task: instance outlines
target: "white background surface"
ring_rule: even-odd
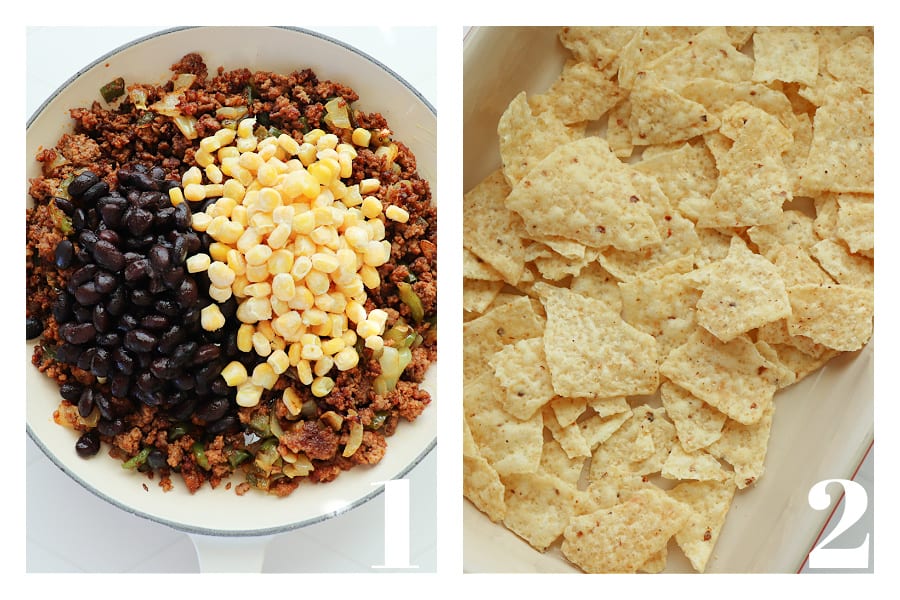
[[[160,573],[191,573],[200,570],[191,539],[183,532],[127,513],[94,496],[59,470],[26,435],[26,546],[25,567],[27,572]],[[380,573],[397,571],[372,567],[385,561],[384,516],[384,494],[379,494],[372,501],[331,520],[269,539],[261,571],[271,573],[310,572]],[[26,119],[61,85],[82,68],[125,43],[162,29],[157,27],[31,27],[26,30]],[[437,106],[436,28],[310,28],[359,49],[392,69],[419,91],[433,106]],[[408,474],[410,490],[410,565],[417,566],[411,572],[435,572],[437,568],[436,530],[436,450],[432,452]]]

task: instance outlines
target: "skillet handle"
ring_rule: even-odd
[[[243,537],[228,537],[212,536],[190,533],[188,535],[194,545],[198,559],[200,572],[220,573],[235,572],[261,573],[265,556],[266,549],[273,536]]]

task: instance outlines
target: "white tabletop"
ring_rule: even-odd
[[[191,539],[184,533],[122,511],[90,493],[58,469],[30,439],[26,440],[26,571],[31,572],[150,573],[188,573],[200,570]],[[271,573],[304,572],[393,572],[397,570],[373,568],[385,562],[384,528],[371,526],[385,519],[384,494],[380,494],[371,501],[336,518],[270,539],[266,549],[261,571]],[[161,29],[157,27],[120,28],[42,27],[26,29],[27,120],[46,98],[77,71],[118,46]],[[369,28],[312,28],[316,31],[348,43],[390,67],[436,105],[436,28],[373,29]],[[436,572],[436,536],[436,452],[432,452],[408,474],[411,509],[409,560],[413,572]]]

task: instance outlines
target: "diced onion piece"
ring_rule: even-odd
[[[175,91],[181,91],[190,87],[194,82],[197,78],[197,74],[187,73],[179,73],[173,81],[173,87]]]
[[[352,128],[349,117],[348,104],[342,97],[337,97],[327,102],[325,105],[326,114],[324,118],[325,122],[335,127],[346,129]]]
[[[342,456],[346,458],[351,456],[358,450],[361,445],[363,437],[363,426],[357,419],[356,421],[351,422],[348,442],[345,446]]]
[[[188,139],[196,139],[199,135],[196,128],[197,120],[194,116],[186,116],[178,114],[173,117],[174,122],[184,136]]]

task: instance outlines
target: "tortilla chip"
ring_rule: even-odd
[[[724,425],[721,437],[707,448],[709,453],[731,464],[734,469],[734,482],[739,489],[743,489],[756,483],[765,471],[765,463],[775,406],[769,403],[761,417],[756,423],[748,425],[729,419]]]
[[[501,476],[513,473],[529,473],[535,471],[539,468],[543,438],[543,424],[541,412],[537,412],[530,420],[519,420],[504,410],[501,403],[503,392],[492,373],[487,372],[464,385],[464,402],[465,418],[480,453]]]
[[[604,416],[600,414],[595,414],[577,423],[582,435],[588,444],[592,451],[605,442],[611,437],[618,432],[623,425],[630,420],[633,414],[630,407],[623,411]]]
[[[568,289],[576,293],[603,301],[614,310],[620,310],[622,302],[617,280],[596,261],[587,265],[581,272],[578,277],[573,279]]]
[[[734,236],[728,257],[711,265],[711,276],[696,304],[696,317],[698,323],[712,333],[724,343],[766,323],[786,317],[790,314],[790,306],[784,285],[774,265],[764,257],[750,251],[741,238]]]
[[[667,479],[678,480],[719,481],[728,477],[722,466],[715,457],[703,450],[699,450],[688,453],[682,448],[681,444],[675,443],[661,468],[661,476]]]
[[[873,40],[867,36],[858,36],[828,53],[827,58],[827,68],[829,73],[837,79],[857,86],[869,92],[874,92],[874,47]]]
[[[722,428],[727,418],[725,414],[712,407],[682,388],[670,382],[664,382],[660,387],[662,405],[665,409],[667,414],[673,421],[680,444],[687,452],[694,452],[708,446],[721,436]]]
[[[769,83],[777,81],[786,82],[797,82],[807,85],[814,85],[817,79],[819,62],[819,48],[814,35],[810,32],[797,29],[773,32],[758,32],[753,35],[755,61],[753,75],[753,81]]]
[[[505,283],[501,281],[495,282],[491,281],[469,280],[464,280],[463,289],[463,308],[467,311],[479,313],[483,313],[491,304]]]
[[[622,87],[629,89],[634,85],[634,80],[638,73],[646,70],[645,67],[654,60],[676,47],[700,30],[695,27],[679,27],[643,27],[639,28],[621,50],[619,56],[619,62],[618,81]]]
[[[466,247],[463,247],[463,275],[464,279],[480,281],[491,281],[489,282],[503,281],[503,276],[497,271],[474,253]]]
[[[788,330],[793,335],[803,335],[820,344],[837,351],[855,351],[863,347],[871,338],[873,332],[874,292],[870,289],[835,284],[833,285],[808,285],[796,286],[788,289],[792,312],[788,320]]]
[[[733,419],[745,424],[751,424],[759,421],[772,401],[776,386],[760,374],[760,370],[767,368],[769,363],[761,356],[751,340],[746,336],[740,336],[725,343],[703,329],[697,329],[686,343],[671,352],[660,367],[660,373],[678,385]]]
[[[539,293],[548,316],[544,337],[544,345],[554,389],[560,397],[605,397],[654,393],[658,384],[656,339],[625,323],[619,315],[603,302],[574,293],[566,289],[540,284]]]
[[[580,428],[576,425],[572,425],[564,427],[559,424],[552,409],[548,407],[544,407],[543,411],[544,423],[545,427],[549,430],[554,440],[558,442],[565,452],[568,457],[572,459],[579,458],[585,458],[590,456],[590,445],[583,435]]]
[[[676,142],[686,140],[716,129],[720,126],[719,119],[700,104],[687,99],[661,84],[648,74],[638,73],[630,95],[631,109],[629,126],[632,136],[632,144],[638,146]]]
[[[874,102],[872,93],[832,99],[818,108],[814,120],[814,134],[807,161],[801,171],[803,188],[812,193],[820,191],[874,193]]]
[[[629,405],[624,397],[616,397],[612,398],[603,398],[589,399],[588,404],[595,413],[602,418],[630,411],[631,410]]]
[[[676,150],[649,157],[644,153],[643,160],[633,165],[637,171],[653,177],[675,209],[696,221],[697,216],[689,209],[697,200],[706,201],[715,189],[718,175],[715,160],[705,144],[694,145],[685,143]]]
[[[525,177],[515,186],[506,200],[507,207],[521,215],[529,233],[540,232],[546,235],[557,235],[578,241],[585,245],[597,248],[612,246],[626,250],[634,250],[659,241],[658,231],[632,179],[632,170],[616,158],[602,138],[594,136],[557,146]]]
[[[676,542],[690,561],[694,569],[700,573],[704,572],[717,542],[735,494],[735,485],[730,481],[715,482],[709,481],[681,483],[668,492],[672,498],[688,505],[690,509],[687,522],[675,535]]]
[[[777,118],[783,125],[787,126],[793,115],[792,106],[788,97],[781,91],[767,86],[763,84],[746,81],[727,81],[711,78],[700,78],[688,81],[680,91],[681,95],[703,105],[713,114],[720,117],[735,103],[744,102],[756,107]]]
[[[560,426],[567,427],[575,423],[580,416],[584,413],[587,407],[587,399],[583,398],[571,398],[555,397],[549,403]]]
[[[553,475],[573,485],[578,485],[586,461],[586,457],[580,457],[570,458],[558,441],[555,439],[544,440],[540,466],[543,471]]]
[[[668,540],[684,526],[690,515],[690,506],[670,498],[662,489],[645,488],[636,491],[621,503],[609,508],[603,508],[585,515],[573,517],[564,532],[564,539],[561,548],[566,558],[589,573],[633,573],[667,545]]]
[[[571,52],[572,56],[578,61],[589,62],[594,64],[608,73],[608,77],[614,76],[618,68],[618,54],[624,46],[634,35],[637,28],[632,27],[602,26],[574,26],[561,28],[558,36],[562,45]]]
[[[772,251],[771,259],[786,288],[807,283],[824,284],[832,281],[828,274],[812,258],[806,250],[796,244],[777,245]]]
[[[514,343],[519,340],[543,336],[544,321],[534,310],[531,300],[525,296],[520,296],[508,302],[495,306],[477,318],[466,322],[463,327],[463,336],[467,340],[463,350],[463,371],[467,380],[474,379],[483,372],[492,372],[486,360],[505,345]]]
[[[544,552],[563,532],[576,509],[577,503],[586,502],[587,496],[573,485],[551,474],[539,471],[532,473],[520,473],[508,475],[503,478],[506,489],[506,503],[507,509],[503,524],[540,552]]]
[[[874,288],[874,264],[872,260],[863,256],[851,254],[846,246],[830,239],[820,241],[811,247],[810,253],[824,270],[838,283],[857,287]]]
[[[502,173],[498,169],[465,195],[463,209],[466,216],[466,226],[463,230],[463,244],[477,256],[502,275],[507,282],[515,285],[521,276],[524,263],[522,238],[525,234],[524,226],[520,218],[505,207],[505,198],[511,190]]]
[[[607,133],[606,137],[609,147],[618,158],[623,159],[628,158],[632,155],[634,146],[631,141],[632,135],[629,126],[631,110],[631,101],[627,99],[622,101],[609,111],[607,123]]]
[[[506,514],[505,489],[496,471],[480,453],[469,429],[468,424],[464,421],[464,434],[463,495],[473,503],[473,505],[495,522],[501,522]]]
[[[549,370],[544,357],[543,342],[542,338],[528,338],[503,347],[488,360],[499,383],[506,391],[502,404],[506,411],[520,419],[525,420],[529,419],[554,396]]]
[[[678,91],[689,81],[701,78],[712,78],[728,81],[747,81],[751,79],[754,66],[754,60],[740,52],[732,45],[725,27],[707,27],[689,39],[681,42],[675,47],[646,66],[646,70],[651,70],[658,75],[662,84]]]
[[[614,106],[628,95],[626,90],[621,89],[616,81],[610,80],[607,72],[602,63],[568,61],[558,78],[544,94],[533,95],[529,102],[535,112],[550,111],[566,125],[598,120]]]
[[[784,245],[793,245],[807,250],[818,241],[814,231],[814,218],[800,210],[786,209],[774,222],[764,225],[759,225],[748,228],[747,235],[756,246],[761,254],[770,260],[774,259],[774,252]]]
[[[837,196],[838,210],[836,228],[836,235],[846,243],[852,253],[870,252],[874,250],[874,199],[873,195],[853,194],[842,194]]]

